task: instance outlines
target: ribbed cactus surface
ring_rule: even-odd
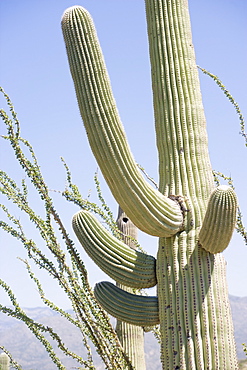
[[[69,11],[65,12],[62,21],[62,26],[69,59],[71,72],[74,80],[80,110],[91,147],[103,174],[117,202],[138,228],[150,234],[160,236],[169,236],[175,234],[182,226],[182,217],[180,209],[177,204],[154,189],[144,180],[131,153],[112,93],[109,79],[101,50],[91,17],[86,10],[73,6]],[[87,67],[77,70],[80,65]]]
[[[144,331],[143,327],[130,324],[124,321],[117,319],[116,324],[116,332],[121,343],[123,348],[127,354],[130,360],[133,365],[135,370],[146,370],[145,354],[144,347]],[[116,222],[119,230],[121,234],[121,238],[125,244],[135,250],[137,247],[137,242],[138,232],[137,228],[123,210],[119,206],[118,213]],[[134,294],[136,293],[134,289],[121,284],[117,284],[119,288],[120,288]]]
[[[83,211],[74,215],[72,224],[75,232],[79,240],[90,257],[99,265],[102,270],[119,283],[134,288],[148,288],[156,285],[157,282],[155,272],[155,259],[153,256],[147,255],[130,248],[126,248],[125,243],[112,236],[91,213],[87,211]]]
[[[91,147],[106,180],[116,200],[138,228],[149,234],[159,236],[159,244],[156,262],[137,254],[133,255],[129,247],[120,244],[83,211],[76,214],[73,220],[74,229],[81,243],[99,266],[110,275],[114,272],[114,279],[124,285],[140,287],[146,285],[147,281],[157,282],[157,297],[137,297],[106,282],[98,284],[95,289],[95,295],[104,308],[116,317],[138,325],[150,325],[160,322],[161,334],[161,359],[165,370],[182,369],[211,369],[226,370],[238,368],[225,272],[225,260],[221,252],[227,247],[235,225],[237,201],[235,193],[229,187],[221,186],[215,189],[208,151],[206,125],[192,40],[187,0],[146,0],[146,9],[152,79],[154,110],[157,145],[159,156],[159,191],[153,189],[141,176],[129,148],[110,88],[109,80],[95,30],[90,15],[82,7],[73,7],[66,10],[62,20],[62,26],[71,72],[82,117]],[[92,235],[97,235],[93,242]]]
[[[1,353],[0,356],[0,370],[9,370],[10,368],[10,361],[9,356],[5,353]]]

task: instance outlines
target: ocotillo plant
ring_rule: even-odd
[[[89,212],[78,212],[73,219],[73,227],[81,243],[91,257],[109,276],[127,286],[140,288],[153,286],[157,283],[157,297],[145,297],[132,295],[107,282],[97,284],[95,290],[96,297],[108,312],[122,320],[136,325],[147,326],[160,322],[161,334],[161,359],[164,369],[238,369],[225,270],[225,261],[221,252],[227,247],[235,226],[237,201],[234,191],[225,185],[215,188],[208,151],[206,126],[194,53],[187,0],[146,0],[146,10],[152,77],[153,98],[159,165],[159,192],[144,180],[132,155],[117,111],[104,61],[92,20],[87,11],[78,6],[67,9],[63,15],[62,26],[72,76],[80,110],[91,148],[105,178],[116,200],[137,227],[147,233],[159,237],[159,243],[157,259],[131,250],[108,233]]]
[[[18,182],[4,171],[0,170],[0,184],[1,202],[0,207],[1,213],[0,228],[18,241],[27,252],[26,259],[20,259],[26,268],[29,277],[34,284],[36,290],[44,304],[59,315],[80,334],[79,341],[84,348],[84,355],[75,353],[69,349],[62,338],[53,328],[31,318],[21,307],[12,288],[0,277],[0,287],[9,299],[10,305],[6,306],[0,303],[0,312],[21,321],[29,329],[44,348],[57,369],[66,370],[60,355],[64,354],[83,369],[95,370],[93,355],[91,349],[92,344],[103,362],[106,369],[122,370],[123,368],[133,370],[133,367],[125,353],[111,324],[108,316],[96,300],[87,278],[88,274],[76,248],[67,231],[61,216],[57,211],[48,186],[44,179],[33,148],[29,141],[21,136],[21,126],[12,102],[0,86],[0,92],[6,100],[8,111],[0,109],[0,117],[6,128],[6,134],[1,138],[8,141],[14,153],[16,161],[20,168],[25,174],[25,178],[18,187]],[[98,195],[101,202],[101,207],[82,197],[78,188],[72,181],[71,171],[63,159],[67,177],[67,186],[62,195],[69,201],[100,216],[114,233],[117,228],[113,218],[103,199],[96,175],[95,182]],[[67,312],[62,309],[54,302],[47,297],[41,281],[33,270],[33,264],[48,274],[51,279],[57,282],[58,294],[65,293],[71,304],[73,314]],[[11,368],[21,370],[22,368],[1,341],[0,348],[10,359]],[[41,217],[32,206],[29,195],[30,186],[36,193],[34,205],[40,204],[43,209]],[[29,233],[32,228],[33,224],[38,232],[34,239],[30,239]],[[25,227],[21,222],[23,212],[31,222]],[[12,214],[8,207],[9,202],[16,206]],[[3,355],[4,361],[7,357]]]

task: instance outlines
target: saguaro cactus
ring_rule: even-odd
[[[10,368],[10,361],[9,356],[5,353],[1,353],[0,356],[0,370],[9,370]]]
[[[131,287],[149,287],[157,284],[157,297],[134,296],[107,282],[96,284],[95,295],[105,309],[119,319],[136,325],[147,326],[160,322],[161,332],[161,358],[164,369],[238,369],[225,272],[225,260],[221,252],[228,246],[236,221],[237,199],[232,189],[224,186],[214,187],[212,172],[208,151],[206,126],[192,41],[187,0],[146,0],[146,9],[152,77],[155,122],[159,160],[159,191],[154,190],[142,177],[130,151],[114,100],[100,47],[90,15],[82,7],[72,7],[65,11],[62,21],[62,26],[72,76],[82,117],[91,147],[103,174],[117,202],[128,215],[136,226],[145,232],[159,237],[157,260],[133,251],[113,237],[87,212],[78,212],[73,219],[73,226],[76,234],[84,247],[99,266],[118,282]]]
[[[116,326],[116,332],[123,347],[123,348],[128,355],[133,365],[135,370],[145,370],[146,368],[144,346],[144,331],[142,327],[130,324],[121,320],[117,319]],[[132,222],[123,210],[119,207],[117,220],[117,224],[118,228],[121,232],[122,239],[126,245],[134,249],[138,248],[136,247],[137,234],[137,228]],[[116,284],[121,288],[131,293],[136,293],[133,289],[120,284]]]

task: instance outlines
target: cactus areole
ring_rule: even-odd
[[[94,219],[82,210],[73,217],[73,227],[85,250],[91,249],[91,256],[97,264],[117,280],[119,274],[121,284],[136,286],[141,282],[141,286],[150,286],[157,281],[157,297],[143,297],[130,294],[106,282],[96,285],[95,294],[101,305],[113,315],[121,320],[140,325],[160,323],[161,337],[161,358],[163,369],[212,369],[229,370],[238,368],[231,315],[228,298],[224,258],[221,252],[227,247],[234,229],[236,220],[237,199],[233,190],[225,185],[215,188],[208,151],[206,125],[192,40],[187,0],[145,0],[152,76],[153,99],[157,145],[159,157],[159,191],[152,188],[141,175],[128,145],[111,90],[110,83],[92,19],[86,10],[78,6],[67,9],[62,17],[62,26],[70,68],[81,114],[91,147],[103,174],[117,202],[138,228],[147,233],[160,237],[156,263],[149,256],[141,262],[141,256],[133,253],[130,248],[114,240]],[[109,255],[109,264],[105,263]]]

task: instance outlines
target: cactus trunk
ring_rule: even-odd
[[[164,369],[238,369],[230,309],[228,299],[228,293],[225,274],[225,263],[223,255],[219,254],[214,255],[207,252],[197,246],[195,235],[193,232],[168,239],[161,238],[159,242],[159,249],[157,259],[157,270],[159,310],[162,342],[161,357]]]
[[[0,356],[0,370],[9,370],[10,368],[10,361],[9,356],[5,353],[1,353]]]
[[[146,368],[144,346],[144,331],[142,327],[134,325],[132,325],[121,320],[117,319],[116,328],[116,332],[123,347],[135,369],[136,370],[145,370]],[[122,234],[122,238],[125,244],[132,248],[136,249],[135,239],[137,241],[137,229],[136,227],[127,216],[123,210],[119,207],[117,222],[118,227]],[[119,288],[120,288],[129,292],[134,293],[134,290],[121,284],[117,284]]]
[[[186,206],[184,210],[186,216],[183,231],[170,238],[160,238],[157,260],[158,299],[162,341],[162,360],[164,369],[238,369],[226,281],[224,257],[220,254],[214,255],[206,252],[198,243],[200,229],[204,218],[209,197],[214,188],[212,171],[208,152],[206,126],[199,84],[199,80],[192,41],[187,0],[175,1],[160,0],[156,1],[146,0],[146,9],[152,73],[154,108],[159,156],[160,190],[163,194],[183,195]],[[207,219],[213,218],[211,213]],[[225,233],[221,233],[222,239]]]

